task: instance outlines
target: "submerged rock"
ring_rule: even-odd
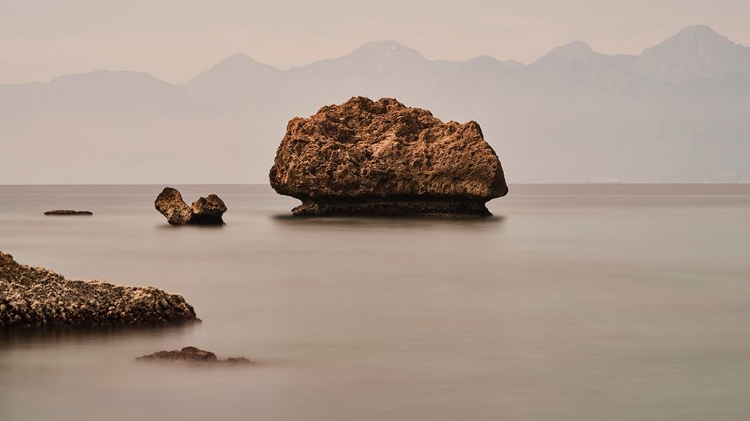
[[[440,121],[427,110],[406,107],[395,99],[385,98],[375,102],[365,97],[355,97],[343,104],[323,107],[311,118],[295,118],[290,121],[270,172],[270,185],[280,194],[291,196],[303,201],[302,205],[292,210],[295,215],[490,215],[485,205],[488,200],[506,195],[508,191],[500,161],[484,138],[480,127],[474,120],[464,124]]]
[[[64,210],[52,210],[44,212],[44,215],[53,216],[92,216],[94,212],[88,211]]]
[[[106,282],[69,280],[58,274],[47,269],[18,264],[11,255],[0,252],[0,329],[4,328],[83,327],[102,327],[106,326],[179,324],[198,320],[194,310],[181,296],[150,287],[117,286]]]
[[[136,361],[145,362],[162,362],[175,363],[198,364],[230,364],[241,365],[254,364],[248,359],[243,357],[237,358],[229,358],[225,360],[219,360],[213,352],[202,350],[192,346],[182,348],[182,350],[162,351],[136,358]]]
[[[194,224],[203,225],[223,225],[223,214],[227,211],[227,207],[221,199],[213,193],[206,198],[202,197],[189,206],[185,203],[179,191],[170,187],[165,187],[155,201],[155,208],[168,219],[169,224],[174,225]]]

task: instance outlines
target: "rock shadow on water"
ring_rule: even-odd
[[[451,227],[477,229],[502,225],[507,218],[502,215],[495,215],[483,217],[456,217],[434,216],[358,216],[350,215],[328,216],[301,216],[289,214],[275,214],[272,218],[275,223],[285,226],[294,227],[314,227],[318,228],[327,226],[350,227],[396,228],[401,227],[423,228],[436,227]]]
[[[155,228],[160,230],[175,231],[181,231],[185,230],[188,231],[192,229],[201,230],[220,230],[228,225],[224,222],[220,224],[207,224],[203,225],[199,224],[174,225],[166,224],[160,224],[155,226]]]
[[[92,328],[80,327],[33,329],[15,328],[0,330],[0,350],[31,347],[38,348],[56,348],[62,345],[71,344],[79,344],[89,342],[130,341],[134,339],[153,338],[163,339],[167,337],[180,337],[201,326],[201,320],[196,320],[195,322],[176,325],[132,326],[116,326]]]

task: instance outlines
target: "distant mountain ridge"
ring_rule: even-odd
[[[654,76],[661,80],[672,82],[683,82],[698,78],[719,79],[733,73],[737,73],[750,76],[750,48],[736,44],[715,32],[709,26],[691,26],[683,29],[677,34],[661,43],[644,51],[641,55],[633,64],[633,68],[641,73]]]
[[[503,161],[510,182],[585,182],[598,175],[629,181],[740,181],[750,176],[750,70],[750,48],[738,45],[705,26],[690,26],[638,55],[602,55],[580,40],[555,48],[529,65],[482,56],[466,61],[430,60],[417,51],[392,41],[367,43],[346,55],[283,71],[241,54],[232,55],[184,84],[169,84],[146,73],[101,71],[63,76],[46,83],[0,86],[0,133],[5,153],[0,155],[0,183],[263,183],[289,118],[311,115],[322,105],[342,102],[353,96],[395,97],[408,105],[427,108],[445,120],[477,120]]]

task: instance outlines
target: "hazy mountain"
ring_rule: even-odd
[[[421,53],[392,41],[384,41],[365,44],[349,54],[338,58],[319,61],[306,66],[292,69],[288,72],[290,82],[294,85],[295,92],[307,95],[319,105],[343,101],[351,97],[353,92],[357,92],[361,95],[371,97],[396,97],[406,102],[416,102],[427,91],[461,67],[461,63],[449,61],[435,61],[426,59]]]
[[[231,56],[219,62],[212,68],[188,81],[186,86],[192,90],[199,91],[214,91],[218,89],[234,89],[238,87],[256,88],[261,86],[279,82],[284,76],[284,72],[276,68],[256,61],[247,55],[239,53]]]
[[[718,34],[706,26],[691,26],[685,28],[674,36],[655,46],[644,51],[641,55],[633,64],[633,69],[643,74],[653,76],[663,81],[672,82],[683,82],[702,77],[712,79],[719,79],[731,73],[737,73],[750,75],[750,48],[733,43],[725,37]]]
[[[261,106],[271,101],[276,94],[277,86],[284,81],[285,73],[277,68],[258,62],[244,54],[235,54],[221,61],[212,68],[188,81],[185,86],[197,108],[195,113],[207,115],[233,113],[244,113],[255,104]]]
[[[608,56],[593,51],[589,45],[579,41],[563,46],[555,48],[529,66],[526,75],[526,85],[537,88],[539,94],[562,93],[590,94],[592,92],[606,92],[621,91],[629,88],[633,84],[641,83],[641,76],[631,69],[629,65],[632,62],[628,56]]]
[[[369,43],[344,56],[284,71],[258,62],[243,54],[232,55],[183,85],[168,84],[144,73],[99,71],[61,77],[47,83],[0,85],[0,183],[265,183],[277,147],[290,117],[311,115],[324,104],[339,103],[357,94],[377,98],[390,95],[409,105],[427,108],[443,120],[476,120],[503,161],[509,182],[584,182],[598,176],[633,181],[740,181],[750,176],[750,49],[736,44],[706,27],[689,27],[638,56],[600,54],[581,41],[554,48],[530,65],[483,56],[464,62],[427,59],[417,51],[391,41]]]
[[[477,107],[482,107],[506,97],[508,91],[512,89],[519,74],[526,66],[520,63],[511,61],[501,61],[489,56],[480,56],[456,67],[451,74],[432,87],[426,99],[429,103],[442,102],[451,103],[458,98],[472,98],[473,102],[469,104],[463,101],[455,103],[456,108],[463,108],[467,112],[476,112]]]

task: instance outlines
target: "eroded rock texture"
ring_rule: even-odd
[[[227,210],[225,203],[216,195],[212,194],[207,197],[201,197],[190,206],[185,203],[179,191],[170,187],[165,187],[155,201],[155,207],[160,213],[166,217],[170,225],[183,225],[187,224],[210,225],[220,225],[224,224],[223,215]]]
[[[197,320],[194,309],[181,296],[150,287],[117,286],[106,282],[69,280],[54,272],[43,268],[33,267],[17,263],[11,255],[0,252],[0,328],[84,327],[101,327],[106,326],[178,324]]]
[[[490,215],[484,204],[494,198],[504,196],[508,191],[500,161],[494,151],[484,139],[479,125],[473,121],[463,124],[440,121],[427,110],[406,107],[395,99],[385,98],[375,102],[365,97],[355,97],[343,104],[323,107],[311,118],[295,118],[290,121],[270,172],[270,184],[278,193],[299,199],[304,203],[292,211],[296,215]]]
[[[227,210],[227,208],[223,201],[215,194],[212,194],[207,197],[201,197],[191,205],[192,216],[189,223],[200,224],[223,224],[223,215]]]

